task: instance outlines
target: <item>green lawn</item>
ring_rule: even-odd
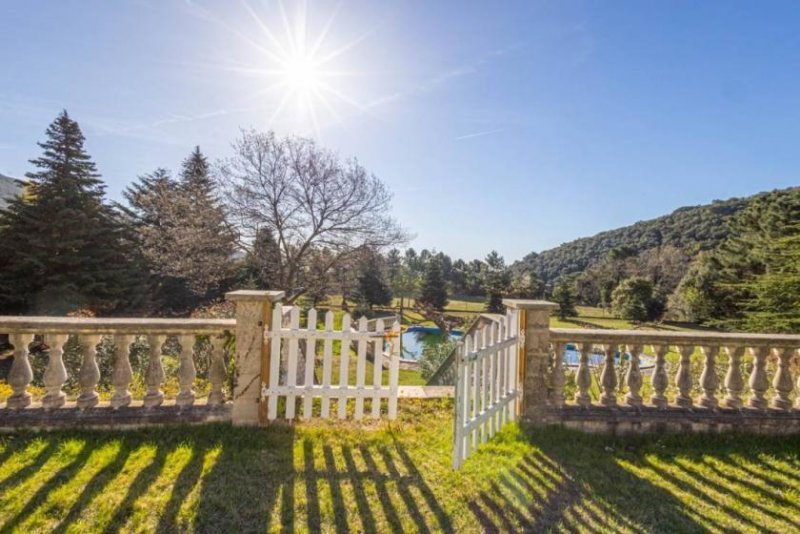
[[[68,432],[0,436],[0,532],[36,532],[197,531],[206,532],[321,531],[354,532],[456,531],[460,532],[532,530],[663,532],[756,531],[793,532],[800,522],[800,437],[744,437],[732,435],[617,438],[580,434],[555,428],[536,430],[528,434],[512,424],[469,459],[457,473],[450,468],[451,405],[450,401],[402,401],[399,421],[360,425],[327,421],[259,429],[236,429],[223,425],[116,432]]]

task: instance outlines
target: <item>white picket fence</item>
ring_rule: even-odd
[[[365,416],[365,399],[370,399],[369,416],[378,420],[384,413],[388,419],[396,419],[400,359],[397,341],[399,334],[399,322],[387,330],[383,320],[376,320],[374,330],[369,331],[367,318],[362,317],[354,330],[350,314],[343,315],[341,330],[334,330],[334,312],[328,311],[325,315],[323,330],[317,329],[317,310],[308,310],[305,329],[300,327],[300,310],[293,306],[288,314],[288,327],[284,326],[283,307],[279,303],[273,310],[272,326],[267,335],[270,343],[270,383],[262,389],[262,397],[267,400],[267,419],[296,419],[299,403],[302,419],[317,417],[331,418],[331,401],[336,400],[335,418],[342,419],[348,418],[348,400],[352,410],[352,417],[357,420]],[[392,340],[388,368],[388,381],[383,380],[384,346],[386,339]],[[372,377],[367,377],[367,360],[370,347],[373,355]],[[350,383],[351,365],[355,365],[355,383]],[[334,363],[338,372],[334,376]],[[355,355],[350,350],[354,345]]]
[[[517,356],[518,328],[516,311],[509,311],[505,317],[481,328],[471,335],[465,337],[457,357],[457,369],[453,463],[457,470],[474,450],[493,436],[506,423],[516,419],[516,401],[521,392],[518,376]]]

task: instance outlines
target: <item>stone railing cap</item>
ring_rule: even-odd
[[[503,299],[502,302],[505,306],[515,309],[536,310],[545,310],[549,311],[555,309],[558,305],[555,303],[543,300],[512,299]]]
[[[224,295],[226,300],[235,302],[240,301],[269,301],[274,303],[282,299],[285,295],[285,291],[273,290],[238,290],[229,292]]]
[[[800,335],[794,334],[768,334],[758,333],[675,331],[592,329],[578,329],[550,328],[550,340],[558,342],[591,342],[601,344],[608,342],[616,343],[663,344],[706,346],[740,346],[751,347],[796,348],[800,347]]]

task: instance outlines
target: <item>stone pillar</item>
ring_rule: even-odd
[[[273,304],[283,298],[284,291],[240,290],[226,293],[226,300],[236,302],[236,351],[235,358],[236,364],[233,402],[232,423],[237,426],[253,426],[259,424],[259,407],[261,402],[262,364],[267,370],[269,354],[264,334],[270,327],[272,316]]]
[[[522,418],[529,422],[536,422],[541,419],[548,404],[548,390],[550,383],[548,373],[549,347],[550,343],[549,326],[549,313],[558,306],[552,302],[532,300],[504,299],[503,304],[509,308],[518,311],[520,345],[523,400],[522,401]]]

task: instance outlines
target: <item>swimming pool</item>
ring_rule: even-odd
[[[445,341],[446,336],[438,327],[416,326],[410,326],[401,334],[402,344],[402,349],[401,358],[408,360],[418,360],[426,348],[435,346]],[[457,340],[464,336],[462,331],[451,331],[449,339]]]
[[[580,363],[580,352],[574,344],[567,344],[563,357],[563,362],[567,368],[577,368]],[[590,368],[602,367],[605,361],[605,354],[593,352],[588,355],[588,364]],[[641,354],[639,359],[640,363],[640,370],[644,371],[648,371],[653,369],[655,365],[655,358],[649,355]],[[626,352],[622,354],[615,352],[615,366],[620,365],[620,357],[625,361],[630,361],[630,353]]]

